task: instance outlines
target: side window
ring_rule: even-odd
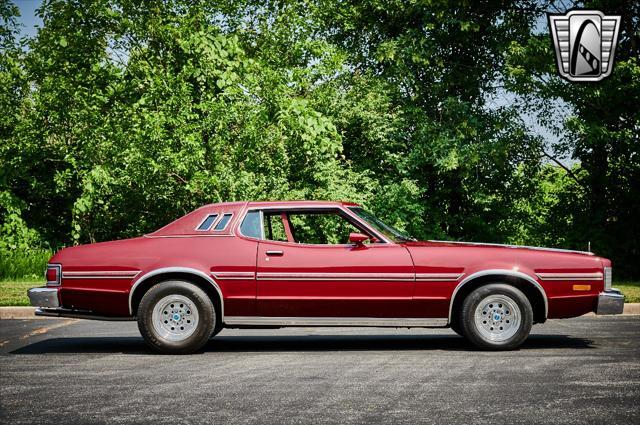
[[[210,214],[198,225],[197,230],[200,231],[209,231],[218,216],[217,214]]]
[[[282,219],[280,213],[271,213],[273,214],[264,213],[264,223],[265,239],[275,241],[282,241],[286,242],[288,240]]]
[[[225,213],[215,226],[214,229],[216,231],[221,231],[225,229],[233,214],[229,213]]]
[[[349,232],[362,232],[353,225],[345,218],[336,212],[297,212],[289,214],[290,222],[296,243],[313,244],[349,244]]]
[[[241,225],[240,230],[243,235],[249,237],[260,239],[262,238],[262,224],[260,221],[260,211],[249,211],[245,217]]]

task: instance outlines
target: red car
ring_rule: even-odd
[[[516,349],[527,337],[533,324],[551,318],[570,318],[594,311],[598,314],[621,314],[624,296],[611,287],[611,261],[586,252],[502,245],[433,241],[419,242],[379,220],[354,203],[297,201],[293,202],[238,202],[207,205],[143,237],[65,248],[52,257],[46,271],[47,287],[29,289],[31,304],[38,307],[35,315],[110,320],[137,320],[141,334],[151,347],[164,353],[184,353],[196,351],[223,328],[247,328],[299,326],[449,327],[482,349]]]

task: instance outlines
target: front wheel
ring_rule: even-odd
[[[531,305],[526,296],[517,288],[504,284],[489,284],[476,289],[465,298],[460,315],[460,322],[463,334],[476,346],[482,349],[495,350],[510,350],[515,349],[521,345],[529,335],[533,321],[533,313]]]
[[[212,301],[203,290],[188,282],[180,281],[166,281],[151,287],[143,297],[138,308],[138,326],[141,334],[147,343],[155,350],[162,353],[175,354],[185,354],[194,352],[201,348],[208,340],[215,328],[216,315]]]
[[[456,322],[450,324],[450,328],[457,334],[460,336],[464,337],[464,335],[458,323]]]

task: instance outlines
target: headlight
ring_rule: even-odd
[[[606,291],[611,289],[612,287],[612,268],[610,267],[604,267],[604,288]]]

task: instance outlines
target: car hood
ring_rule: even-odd
[[[513,249],[555,252],[580,254],[590,256],[594,256],[594,253],[586,251],[573,250],[541,247],[518,245],[487,243],[468,242],[458,241],[449,241],[430,240],[426,241],[414,241],[402,243],[409,247],[453,247],[458,246],[479,247],[496,248],[496,247]]]

